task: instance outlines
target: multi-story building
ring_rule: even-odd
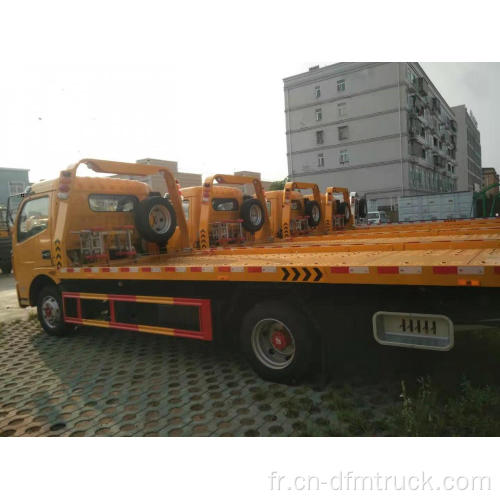
[[[480,134],[477,121],[471,111],[468,111],[465,105],[452,107],[458,125],[457,144],[457,163],[456,167],[457,179],[457,189],[461,191],[478,191],[481,187],[482,183],[481,160],[481,153]]]
[[[29,169],[11,168],[0,168],[0,206],[6,206],[7,202],[9,196],[21,193],[23,193],[29,185],[29,179],[28,177]]]
[[[493,197],[499,193],[499,189],[498,185],[500,182],[500,176],[494,168],[482,168],[482,182],[483,188],[485,188],[496,184],[497,186],[489,190],[486,194],[489,197]]]
[[[290,179],[315,182],[323,189],[331,185],[342,186],[368,196],[369,208],[396,208],[398,196],[452,191],[456,189],[455,165],[457,125],[452,111],[419,64],[408,62],[360,62],[352,63],[346,62],[323,67],[315,66],[307,72],[284,79],[288,170]]]

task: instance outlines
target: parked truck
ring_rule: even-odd
[[[0,207],[0,268],[3,274],[10,274],[12,269],[11,258],[11,242],[8,229],[7,216],[7,207]]]
[[[211,247],[207,223],[215,192],[219,196],[217,177],[203,185],[199,208],[201,233],[205,229],[205,239],[194,249],[187,222],[196,212],[187,211],[177,184],[169,168],[90,159],[83,160],[62,171],[57,179],[34,184],[25,195],[15,217],[12,233],[14,271],[20,307],[36,306],[41,327],[50,335],[73,335],[75,327],[89,326],[218,341],[240,347],[255,370],[263,377],[279,382],[298,380],[329,353],[339,356],[349,344],[356,346],[355,334],[372,335],[379,345],[445,351],[452,348],[457,325],[500,325],[500,224],[495,220],[479,225],[456,225],[460,236],[442,241],[441,224],[396,229],[387,243],[375,227],[329,235],[285,241],[273,237],[259,179],[251,179],[256,194],[252,219],[265,229],[262,237],[251,231],[252,237],[231,245]],[[163,174],[168,190],[168,197],[158,196],[143,182],[113,178],[88,178],[75,175],[81,163],[98,172],[133,175]],[[421,230],[428,238],[417,236]]]

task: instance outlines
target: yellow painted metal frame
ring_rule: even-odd
[[[212,198],[213,194],[213,186],[214,182],[221,184],[230,184],[243,185],[250,184],[254,187],[256,198],[260,202],[263,209],[264,219],[264,223],[262,229],[262,236],[263,240],[271,240],[271,230],[269,218],[266,208],[265,192],[259,179],[254,177],[229,175],[221,174],[217,174],[206,179],[203,184],[199,226],[199,240],[201,249],[208,249],[210,246],[210,232],[209,228]]]
[[[322,204],[321,195],[317,184],[304,182],[287,182],[283,191],[282,214],[281,229],[283,238],[290,238],[291,234],[290,226],[291,212],[291,192],[298,189],[311,189],[313,192],[313,198],[319,205],[321,209],[321,218],[318,227],[319,232],[325,232],[324,224],[325,216]]]
[[[338,193],[342,194],[344,202],[349,206],[350,212],[350,217],[348,222],[344,226],[345,228],[349,228],[353,227],[354,221],[353,215],[351,211],[349,191],[343,187],[328,187],[326,190],[325,199],[324,197],[325,203],[324,207],[325,215],[325,225],[327,231],[331,230],[333,222],[332,219],[335,206],[333,202],[334,198],[333,194]]]
[[[69,166],[66,171],[62,171],[60,177],[60,183],[68,184],[70,187],[67,199],[57,199],[58,204],[52,253],[61,257],[56,261],[57,267],[62,267],[66,254],[66,240],[65,236],[67,232],[69,223],[67,215],[69,203],[71,199],[71,184],[76,175],[78,167],[83,164],[95,172],[139,176],[158,174],[162,174],[166,184],[170,198],[172,204],[176,214],[177,224],[179,228],[181,236],[180,243],[182,248],[189,248],[189,238],[187,225],[182,206],[182,202],[174,176],[169,169],[164,166],[145,165],[141,164],[92,159],[82,159],[76,163]],[[176,162],[168,162],[172,167],[176,166]]]

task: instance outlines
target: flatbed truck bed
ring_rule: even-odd
[[[447,224],[439,223],[394,225],[389,228],[356,228],[320,236],[257,241],[200,249],[187,248],[189,242],[186,220],[175,181],[167,169],[148,166],[145,173],[138,165],[91,160],[86,160],[96,171],[133,174],[163,172],[169,189],[169,200],[149,193],[149,187],[135,181],[75,178],[76,166],[62,172],[60,180],[35,185],[20,207],[13,236],[14,262],[20,306],[37,305],[40,322],[47,333],[55,335],[74,334],[73,325],[101,327],[238,343],[256,371],[264,377],[281,383],[299,379],[332,347],[337,353],[356,340],[354,336],[372,333],[379,345],[445,351],[453,348],[455,325],[500,326],[500,224],[495,220]],[[151,251],[136,251],[136,228],[145,227],[152,243],[164,231],[171,235],[177,225],[175,245],[148,244]],[[83,261],[84,253],[92,237],[100,249],[95,261]],[[254,180],[258,192],[263,194],[258,180]],[[149,225],[160,228],[152,233]],[[106,252],[105,243],[113,246]]]

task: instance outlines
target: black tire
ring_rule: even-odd
[[[321,220],[321,208],[319,203],[314,200],[306,200],[305,211],[305,215],[309,217],[308,222],[310,227],[314,227],[318,226]]]
[[[3,274],[10,274],[12,270],[12,264],[9,262],[10,263],[6,263],[2,264],[1,269]]]
[[[367,202],[366,198],[361,198],[359,201],[358,207],[358,211],[359,217],[364,219],[365,218],[367,217]]]
[[[264,379],[280,383],[296,383],[306,374],[311,364],[312,356],[312,338],[311,326],[304,315],[290,304],[280,301],[269,301],[258,304],[244,316],[240,335],[240,344],[245,355],[256,373]],[[275,334],[279,337],[282,347],[274,348],[274,343],[270,340]],[[270,347],[266,349],[268,342]],[[290,354],[292,348],[294,353]]]
[[[167,242],[174,233],[177,225],[175,210],[168,199],[157,196],[144,199],[138,204],[135,210],[135,224],[138,231],[144,239],[151,242],[163,244]],[[154,222],[149,219],[153,218]]]
[[[344,222],[345,224],[349,223],[351,216],[351,211],[350,206],[349,204],[345,202],[341,202],[339,206],[339,211],[338,213],[344,216]]]
[[[256,198],[250,198],[243,201],[240,211],[240,216],[243,221],[242,224],[244,229],[252,233],[254,233],[262,228],[265,220],[265,215],[264,210],[261,204]]]
[[[62,300],[60,292],[57,286],[53,285],[46,285],[40,292],[37,299],[37,313],[40,324],[47,334],[55,336],[62,336],[74,329],[73,325],[67,325],[64,323],[63,316]]]

